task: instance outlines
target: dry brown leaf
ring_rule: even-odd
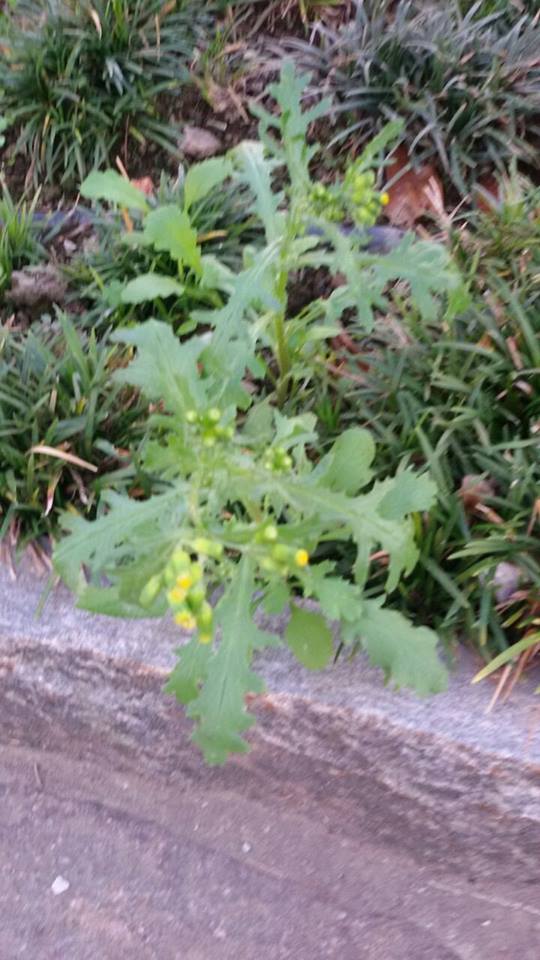
[[[479,505],[483,505],[486,498],[494,496],[494,490],[490,482],[484,477],[477,475],[465,475],[462,480],[459,492],[466,511],[473,511],[478,509]]]
[[[492,523],[502,525],[504,522],[503,518],[494,510],[488,506],[482,503],[478,503],[475,509],[477,514],[483,517]],[[509,539],[511,536],[509,533]]]
[[[45,518],[49,515],[53,507],[55,492],[59,481],[62,475],[62,468],[50,479],[47,489],[47,494],[44,514]]]
[[[228,236],[228,230],[213,230],[197,235],[197,243],[200,244],[216,239],[222,239]]]
[[[524,366],[518,347],[516,337],[512,336],[506,337],[506,344],[513,364],[516,370],[522,370]]]
[[[52,447],[44,444],[34,445],[30,450],[30,453],[38,453],[58,459],[90,471],[96,473],[98,472],[98,468],[94,465],[82,459],[77,456],[59,448]]]
[[[90,7],[90,16],[95,26],[100,39],[102,38],[102,28],[100,19],[98,14],[96,10]]]
[[[151,176],[145,176],[143,177],[130,180],[133,186],[134,186],[146,195],[150,197],[154,195],[155,189]]]
[[[534,388],[528,381],[524,380],[516,380],[514,386],[527,396],[529,397],[533,396],[534,392]]]
[[[427,213],[439,217],[443,216],[445,208],[442,184],[432,164],[428,164],[416,169],[405,169],[411,162],[405,146],[397,148],[393,161],[387,168],[387,175],[389,180],[399,177],[388,190],[390,200],[384,211],[392,224],[402,227],[411,227]]]
[[[125,166],[120,156],[116,156],[115,163],[120,173],[125,179],[129,181],[129,175]]]
[[[535,501],[527,530],[527,535],[530,536],[531,535],[536,521],[540,522],[540,497],[535,500]]]
[[[475,186],[474,193],[478,209],[484,213],[493,213],[496,209],[501,199],[500,188],[500,184],[494,175],[485,175],[479,179]]]

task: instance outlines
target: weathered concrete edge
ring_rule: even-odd
[[[307,674],[284,651],[273,651],[259,660],[269,693],[253,703],[259,722],[251,738],[254,750],[218,771],[205,768],[189,740],[189,728],[180,709],[160,692],[178,641],[177,629],[169,624],[112,621],[75,610],[69,594],[59,589],[48,602],[40,621],[33,617],[43,584],[25,570],[14,583],[0,570],[0,674],[3,690],[0,706],[0,740],[47,750],[60,750],[67,741],[85,756],[120,767],[135,764],[154,774],[211,785],[215,782],[277,804],[292,793],[302,806],[320,814],[321,798],[331,819],[339,816],[340,828],[361,832],[366,813],[379,817],[379,835],[434,860],[445,860],[476,874],[514,875],[517,867],[522,878],[538,879],[540,850],[540,721],[532,696],[533,679],[524,683],[507,706],[488,717],[484,712],[493,688],[470,687],[472,665],[465,657],[452,679],[448,693],[424,702],[408,693],[392,694],[382,686],[380,676],[359,660],[319,674]]]

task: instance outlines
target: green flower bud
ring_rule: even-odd
[[[167,587],[171,587],[175,584],[177,576],[177,571],[173,564],[170,561],[166,566],[164,570],[163,575],[164,581]]]
[[[232,426],[222,427],[215,427],[215,435],[221,439],[225,439],[230,440],[234,435],[234,429]]]
[[[198,537],[193,542],[193,549],[199,554],[205,555],[219,560],[223,554],[223,545],[220,543],[206,538]]]
[[[175,574],[177,574],[188,567],[191,561],[189,554],[184,550],[179,548],[174,551],[170,559],[170,564],[174,570]]]
[[[272,558],[279,563],[288,562],[291,556],[291,552],[290,548],[282,544],[276,544],[273,548],[271,552]]]
[[[159,594],[163,585],[162,578],[160,575],[152,576],[141,592],[139,599],[139,604],[145,608],[150,607]]]
[[[197,583],[201,581],[203,576],[203,570],[202,566],[198,563],[192,563],[190,569],[191,574],[193,583]]]
[[[199,586],[191,588],[187,597],[187,601],[189,606],[192,611],[197,612],[202,606],[206,598],[206,593],[203,587]]]
[[[367,226],[372,225],[373,221],[373,217],[366,209],[361,209],[357,211],[355,219],[359,224],[363,226]]]
[[[213,611],[211,605],[207,602],[205,602],[197,614],[197,623],[199,627],[204,630],[208,629],[211,625],[213,621]]]

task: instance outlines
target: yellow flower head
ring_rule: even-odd
[[[177,586],[170,590],[168,594],[168,598],[169,602],[173,605],[178,605],[184,602],[186,595],[186,591]]]
[[[185,591],[189,590],[193,583],[194,582],[192,574],[190,572],[186,572],[179,575],[176,581],[176,586],[182,590]]]
[[[174,618],[176,623],[183,628],[187,630],[192,630],[196,628],[196,623],[195,619],[189,612],[185,611],[181,611],[176,614]]]
[[[382,192],[380,196],[380,202],[382,206],[386,206],[389,204],[390,200],[390,196],[388,192]]]
[[[295,554],[295,563],[300,567],[306,567],[309,563],[309,553],[304,549],[298,549]]]

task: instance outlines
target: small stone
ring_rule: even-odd
[[[61,876],[57,876],[51,886],[51,890],[53,895],[57,896],[62,894],[66,892],[70,887],[70,883],[66,879]]]
[[[519,586],[522,573],[520,568],[516,565],[503,561],[497,565],[493,578],[493,586],[495,586],[495,596],[498,603],[502,603],[508,601],[517,590]]]
[[[41,305],[56,303],[60,304],[64,301],[67,285],[62,273],[55,267],[51,265],[44,266],[30,266],[13,272],[11,276],[11,287],[4,296],[18,306],[31,308]]]
[[[82,250],[85,255],[93,255],[98,253],[100,248],[99,240],[96,234],[92,234],[85,239],[82,245]]]
[[[222,144],[219,138],[214,134],[206,129],[189,125],[185,125],[184,131],[180,146],[182,151],[185,155],[197,160],[199,160],[213,156],[222,150]]]

